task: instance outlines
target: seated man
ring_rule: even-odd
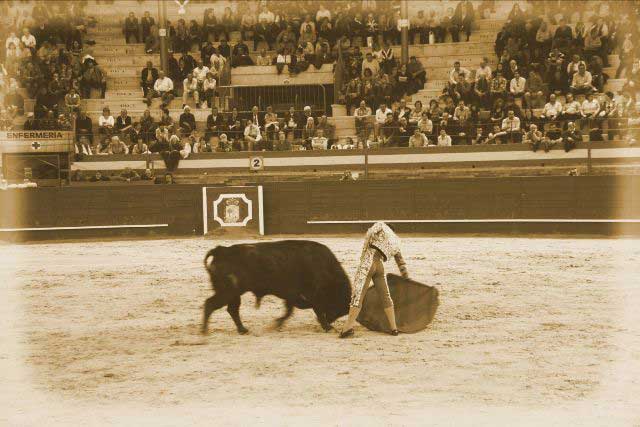
[[[574,74],[572,80],[570,89],[573,95],[580,94],[588,94],[593,92],[594,88],[592,84],[592,76],[590,72],[586,70],[586,65],[581,62],[578,68],[578,72]]]
[[[545,139],[542,133],[538,130],[537,125],[531,124],[528,132],[525,133],[524,142],[529,143],[531,146],[533,152],[536,152],[541,145],[544,145],[545,152],[549,151],[548,147],[544,143]]]
[[[112,136],[111,141],[108,147],[107,153],[111,155],[112,154],[129,154],[129,150],[125,143],[120,140],[118,136]]]
[[[429,144],[428,138],[424,135],[418,127],[417,126],[414,130],[413,134],[409,139],[408,145],[410,148],[417,147],[427,147]]]
[[[189,105],[183,107],[183,112],[180,116],[179,121],[179,126],[181,131],[183,135],[188,136],[196,129],[196,123],[195,116],[191,113]]]
[[[316,134],[311,140],[311,145],[314,151],[315,150],[326,150],[328,147],[328,138],[324,135],[324,131],[322,129],[318,129],[316,130]]]
[[[562,138],[564,146],[565,151],[568,152],[574,148],[575,148],[576,144],[577,143],[582,141],[582,136],[579,130],[578,131],[574,123],[575,122],[569,122],[567,126],[567,130],[563,133]]]
[[[376,111],[375,115],[374,130],[374,138],[380,140],[381,134],[381,128],[386,124],[388,114],[392,114],[391,110],[387,108],[386,104],[381,103]]]
[[[153,98],[159,97],[162,99],[162,103],[163,107],[169,104],[174,97],[173,91],[174,87],[173,82],[169,77],[166,77],[163,71],[159,71],[159,76],[154,85],[153,90],[148,91],[148,95],[146,101],[147,105],[150,106]]]
[[[526,79],[520,75],[519,71],[515,71],[513,79],[510,82],[510,94],[516,98],[523,98],[526,90]]]
[[[148,61],[145,68],[141,71],[141,86],[143,90],[143,94],[146,99],[149,90],[152,90],[155,82],[158,78],[158,71],[153,65],[151,61]]]
[[[580,119],[582,115],[581,112],[581,107],[580,103],[575,100],[574,99],[572,94],[567,94],[565,104],[563,108],[562,113],[560,117],[564,120],[576,120]]]
[[[552,93],[549,97],[549,101],[550,102],[546,103],[540,116],[540,121],[543,122],[550,121],[554,121],[561,115],[562,111],[562,104],[556,100],[556,95]]]
[[[509,110],[508,115],[502,122],[501,130],[506,133],[506,140],[510,143],[520,143],[522,139],[521,126],[520,120],[515,114],[513,110]]]
[[[194,78],[193,73],[189,73],[183,81],[183,102],[182,106],[183,108],[187,105],[187,101],[190,95],[193,96],[196,103],[196,107],[200,105],[200,93],[198,89],[198,81]]]
[[[367,106],[364,100],[360,102],[359,107],[354,111],[356,132],[358,137],[361,141],[366,141],[370,133],[372,113],[371,109]]]
[[[260,128],[250,119],[248,119],[244,132],[245,147],[247,151],[253,151],[258,145],[262,139],[262,136],[260,132]]]
[[[488,135],[485,141],[484,140],[484,144],[503,144],[506,136],[506,132],[502,131],[499,125],[495,124],[497,125],[494,125],[492,130]]]

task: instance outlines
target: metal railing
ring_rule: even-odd
[[[223,106],[229,104],[229,109],[234,107],[241,111],[250,111],[254,106],[258,106],[259,110],[264,111],[267,106],[272,106],[275,111],[287,111],[292,106],[297,110],[301,110],[306,106],[310,106],[313,111],[321,111],[327,114],[328,110],[326,88],[321,84],[316,84],[312,85],[259,86],[232,85],[219,87],[221,97],[226,97],[223,101]]]

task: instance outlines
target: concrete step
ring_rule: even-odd
[[[87,51],[92,51],[99,55],[114,55],[118,56],[137,55],[141,55],[145,54],[144,44],[125,44],[123,40],[122,44],[111,41],[108,43],[101,43],[98,45],[94,46]]]
[[[142,98],[143,94],[142,89],[138,87],[137,89],[128,89],[112,90],[108,88],[106,94],[106,99],[109,100],[133,99]]]
[[[92,55],[101,66],[110,67],[137,67],[140,72],[142,68],[145,67],[147,62],[151,61],[156,68],[160,66],[160,54],[148,54],[140,53],[142,54],[122,55]]]
[[[139,66],[112,66],[101,64],[104,71],[108,77],[117,78],[139,78],[141,70]]]
[[[107,74],[107,90],[113,90],[117,91],[122,90],[126,90],[139,89],[140,85],[138,78],[126,77],[115,77],[111,75]]]

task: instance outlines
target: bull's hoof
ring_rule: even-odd
[[[354,330],[352,327],[351,329],[344,331],[341,332],[339,336],[341,338],[352,338],[354,335]]]
[[[245,335],[249,333],[249,330],[245,328],[238,328],[238,333],[241,335]]]
[[[327,324],[323,325],[321,325],[321,326],[324,331],[324,332],[328,332],[332,330],[334,328],[331,325]]]

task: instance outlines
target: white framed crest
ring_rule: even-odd
[[[242,227],[246,226],[248,222],[252,219],[252,201],[246,197],[245,193],[239,193],[237,194],[221,194],[213,203],[213,212],[214,220],[223,227]],[[230,222],[226,222],[225,219],[220,217],[219,205],[226,199],[240,199],[246,203],[248,211],[247,215],[242,221]],[[225,218],[227,217],[227,213],[225,211]]]

